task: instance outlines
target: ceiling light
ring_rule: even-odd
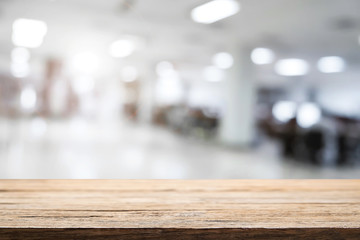
[[[207,24],[210,24],[233,15],[240,11],[240,4],[235,0],[214,0],[209,2],[208,2],[195,8],[191,11],[191,15],[192,19],[196,22]]]
[[[213,64],[219,68],[224,69],[228,69],[232,67],[234,60],[231,54],[225,52],[221,52],[216,54],[215,54],[212,59]]]
[[[24,47],[31,48],[35,48],[39,47],[42,43],[45,36],[47,32],[47,26],[45,22],[37,20],[27,19],[18,19],[14,21],[12,30],[12,40],[14,44],[14,45]]]
[[[273,62],[275,57],[275,56],[274,52],[270,49],[266,48],[256,48],[252,51],[251,55],[251,59],[253,62],[254,63],[258,65],[269,64]]]
[[[334,56],[330,56],[328,57],[324,57],[319,60],[317,65],[319,70],[320,71],[324,73],[333,73],[340,72],[344,71],[345,67],[345,61],[340,57]]]
[[[304,60],[300,59],[294,59],[296,58],[292,59],[284,59],[277,62],[275,66],[275,70],[277,74],[284,76],[299,76],[304,75],[308,73],[309,69],[308,63]]]
[[[218,82],[223,80],[224,78],[224,72],[223,70],[218,68],[214,66],[207,66],[203,71],[203,73],[205,80],[212,82]]]
[[[122,40],[118,40],[112,43],[109,48],[109,52],[112,57],[119,58],[123,58],[129,56],[135,51],[136,47],[135,43],[132,40],[128,39],[120,39]]]
[[[13,63],[27,63],[30,59],[30,53],[28,49],[20,47],[17,47],[13,49],[11,53],[11,59]]]
[[[11,65],[11,72],[14,77],[19,78],[23,78],[28,76],[30,72],[30,68],[28,63],[25,62],[23,63],[12,62]]]

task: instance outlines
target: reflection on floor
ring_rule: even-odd
[[[0,124],[0,178],[192,178],[334,178],[360,178],[360,168],[347,167],[337,168],[332,167],[322,168],[303,163],[281,159],[275,144],[268,143],[254,150],[243,150],[226,148],[216,144],[184,137],[165,129],[152,127],[127,124],[94,123],[79,119],[52,121],[45,121],[41,119],[23,120],[17,120],[1,119]]]

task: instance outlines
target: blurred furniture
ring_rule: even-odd
[[[360,235],[360,180],[0,180],[0,239],[175,239],[342,239],[358,239]]]
[[[205,138],[210,138],[216,136],[216,132],[218,128],[219,123],[219,119],[214,116],[207,116],[205,113],[207,109],[196,108],[192,108],[182,105],[174,105],[170,106],[162,107],[157,107],[154,112],[154,123],[158,125],[168,126],[170,128],[180,133],[193,136]]]
[[[322,162],[322,158],[321,154],[325,146],[324,134],[323,134],[322,130],[318,129],[314,128],[316,129],[311,129],[303,134],[304,143],[308,158],[311,162],[317,164]]]

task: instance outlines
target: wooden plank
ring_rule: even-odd
[[[267,239],[271,238],[328,239],[360,239],[360,180],[0,180],[0,239],[162,239],[234,239],[245,238]]]

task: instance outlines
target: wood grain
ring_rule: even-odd
[[[0,180],[0,239],[165,239],[241,239],[246,238],[267,239],[272,238],[295,239],[360,239],[360,180]]]

